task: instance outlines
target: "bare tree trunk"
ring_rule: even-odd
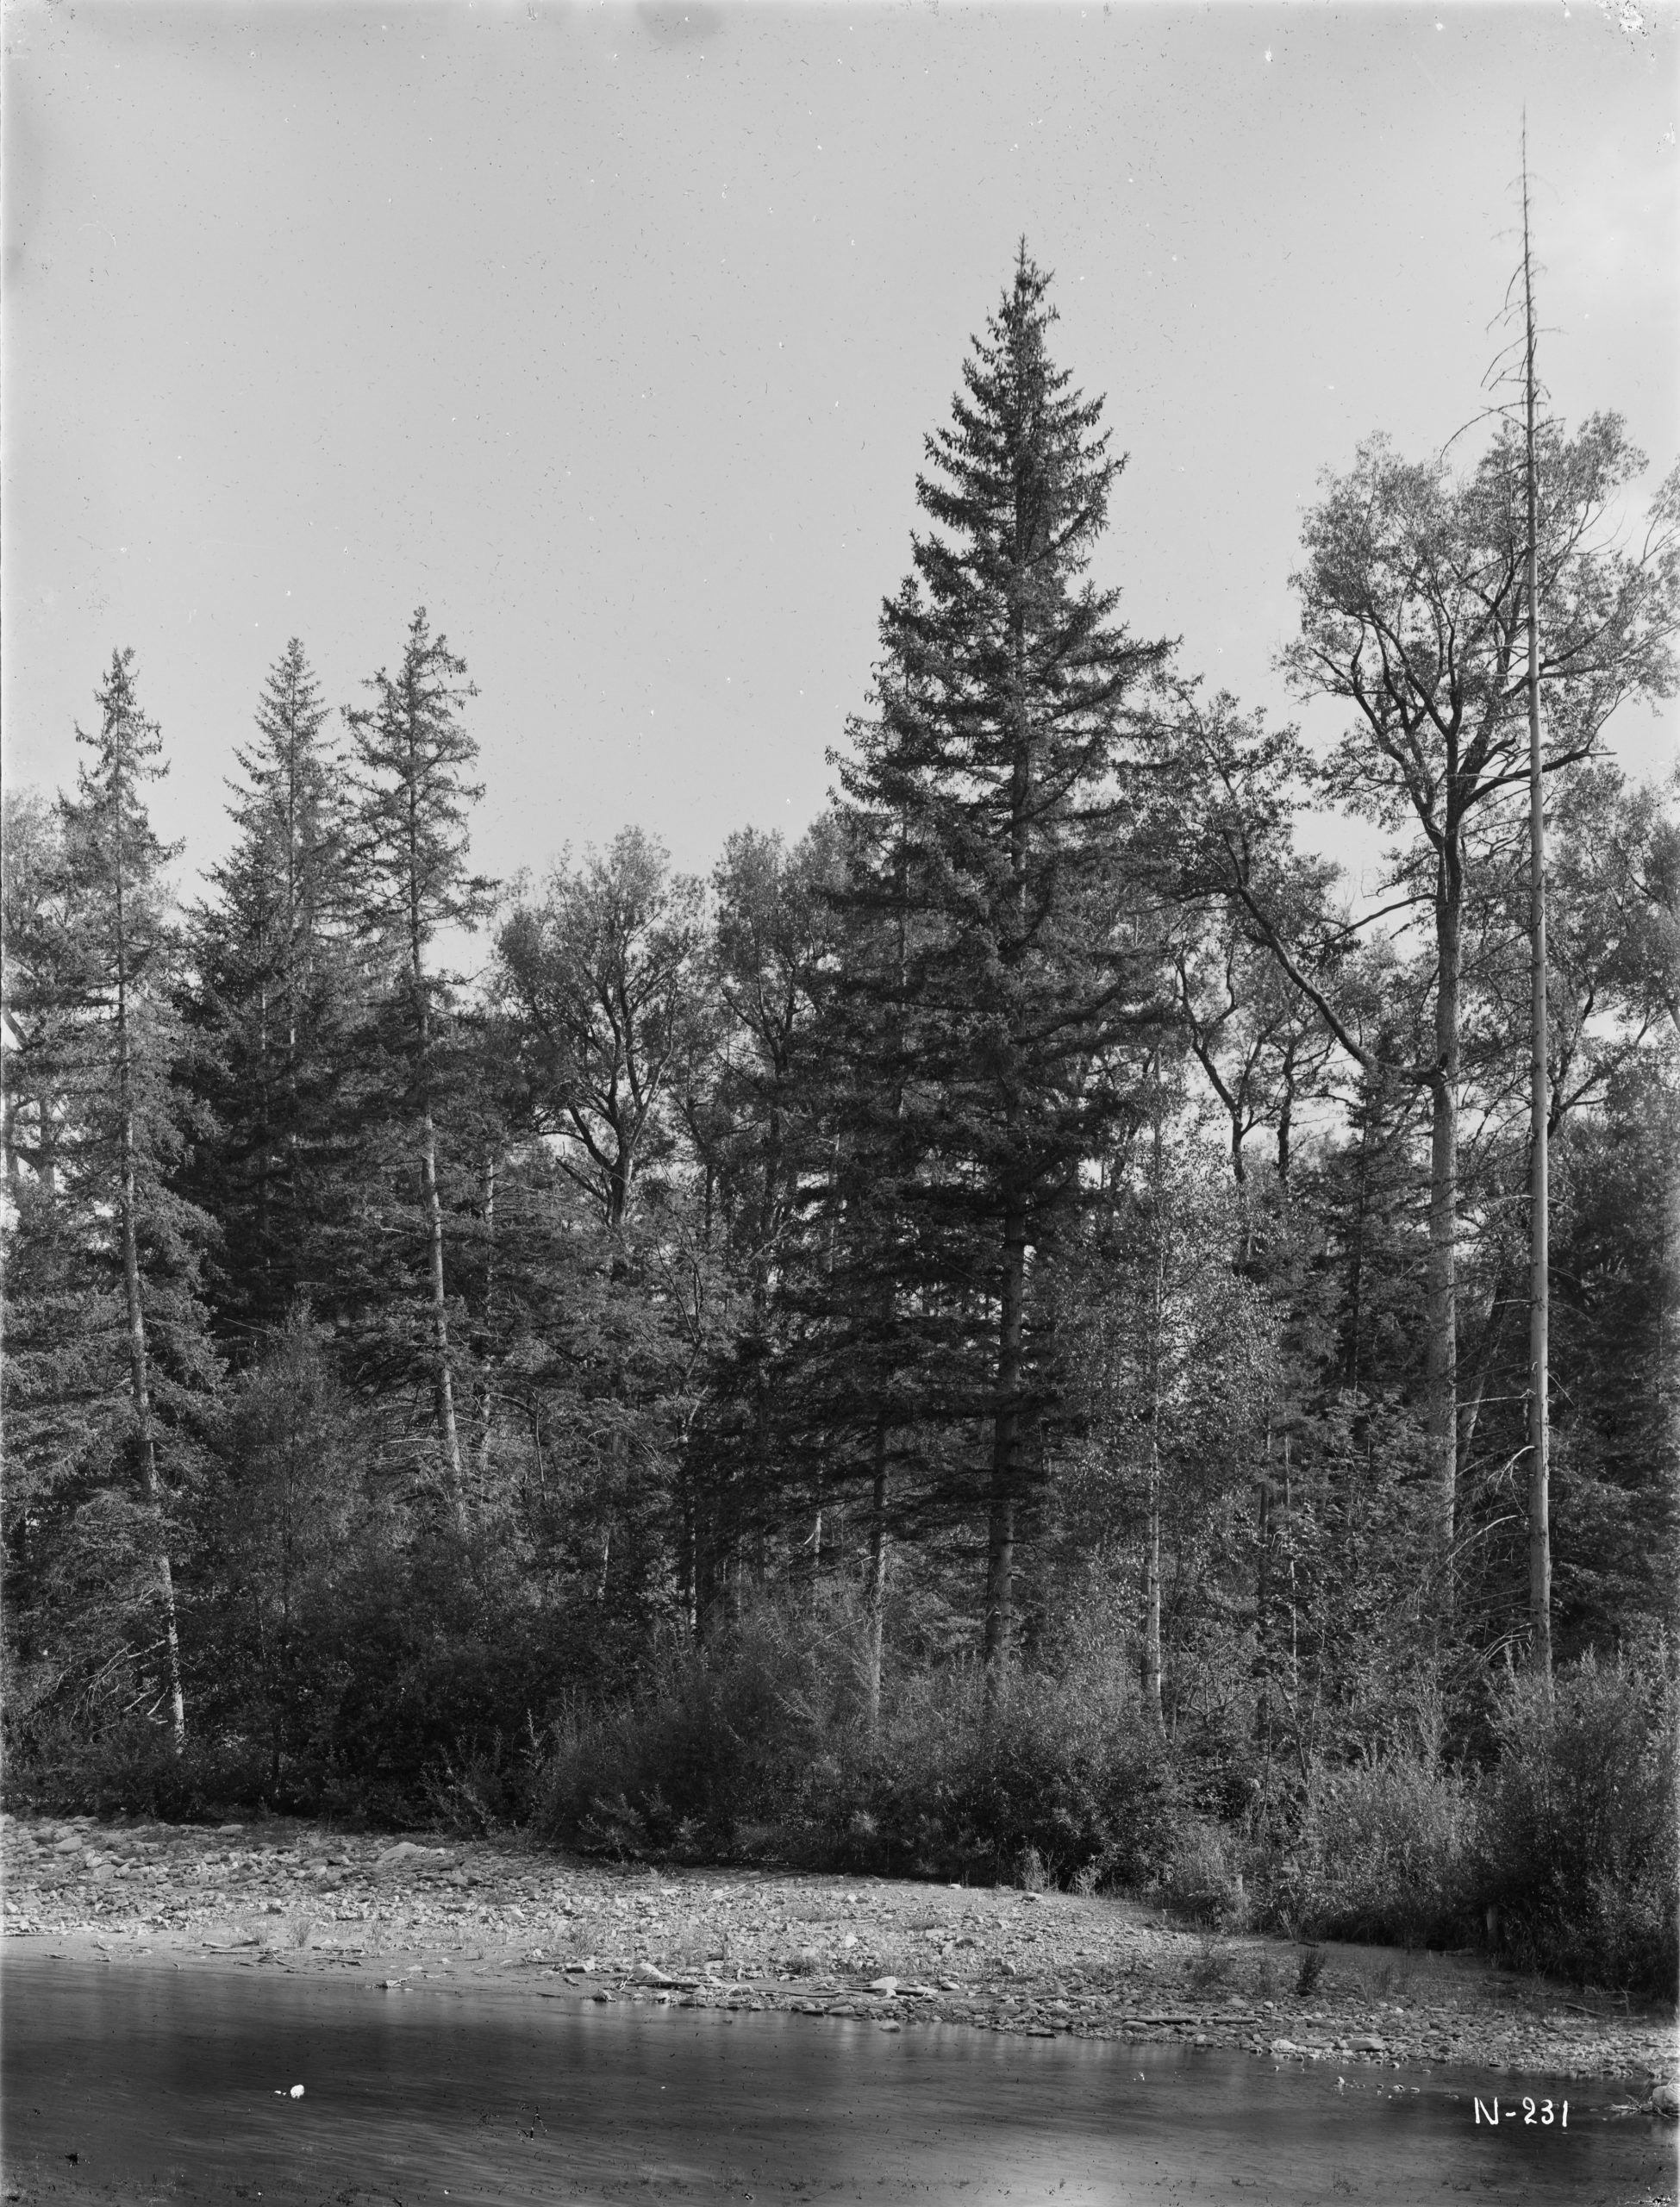
[[[1525,124],[1523,152],[1523,259],[1525,320],[1527,690],[1529,741],[1531,1003],[1531,1137],[1528,1552],[1531,1664],[1549,1686],[1552,1671],[1549,1497],[1549,1098],[1546,913],[1538,617],[1535,330],[1529,235]]]
[[[429,1244],[433,1329],[439,1414],[452,1508],[458,1529],[464,1535],[468,1526],[460,1445],[455,1411],[445,1281],[443,1228],[437,1176],[435,1131],[429,1108],[422,1119],[422,1184]]]
[[[178,1755],[184,1747],[185,1722],[176,1600],[157,1466],[149,1385],[149,1358],[137,1253],[137,1147],[132,1041],[128,997],[126,909],[122,855],[122,788],[118,784],[116,813],[116,1016],[121,1154],[121,1234],[131,1390],[137,1429],[142,1491],[155,1531],[159,1591],[164,1611],[173,1743]]]
[[[262,1135],[257,1184],[257,1237],[261,1272],[265,1291],[271,1286],[272,1275],[272,1194],[277,1164],[274,1150],[274,1112],[270,1053],[269,990],[265,978],[258,991],[258,1053],[262,1121]]]
[[[1257,1485],[1256,1629],[1252,1674],[1256,1684],[1255,1740],[1264,1757],[1269,1759],[1271,1742],[1270,1653],[1269,1647],[1271,1594],[1271,1430],[1268,1422],[1263,1466]]]
[[[686,1626],[690,1636],[697,1640],[700,1635],[696,1512],[693,1478],[683,1459],[679,1458],[678,1470],[681,1529],[678,1566],[679,1591]]]
[[[467,1532],[467,1512],[460,1443],[456,1416],[446,1290],[444,1236],[438,1176],[435,1128],[431,1108],[429,1014],[422,960],[422,937],[417,899],[417,870],[411,866],[409,927],[410,967],[417,1031],[419,1087],[422,1099],[421,1150],[422,1194],[428,1241],[433,1340],[438,1413],[451,1507],[459,1533]]]
[[[1011,1654],[1013,1616],[1013,1568],[1017,1492],[1020,1400],[1023,1378],[1024,1275],[1027,1221],[1025,1204],[1012,1191],[1005,1212],[997,1382],[990,1485],[984,1654],[990,1698],[996,1698]]]
[[[1457,1270],[1462,874],[1454,832],[1448,835],[1437,897],[1438,978],[1436,1011],[1436,1066],[1431,1084],[1431,1189],[1426,1301],[1426,1431],[1429,1467],[1435,1494],[1435,1540],[1440,1571],[1443,1614],[1452,1614],[1452,1554],[1455,1533],[1458,1443]]]
[[[1146,1707],[1159,1729],[1163,1727],[1162,1686],[1160,1515],[1161,1493],[1160,1427],[1167,1227],[1165,1211],[1164,1102],[1157,1060],[1152,1166],[1155,1231],[1147,1356],[1149,1448],[1145,1563],[1144,1637],[1142,1682]]]
[[[490,1466],[494,1418],[494,1396],[490,1382],[489,1334],[496,1283],[496,1207],[498,1176],[498,1158],[493,1147],[488,1154],[485,1172],[484,1221],[487,1247],[484,1298],[484,1366],[480,1390],[481,1411],[478,1452],[477,1475],[481,1497],[486,1489]]]
[[[1146,1708],[1158,1729],[1164,1728],[1162,1689],[1160,1513],[1160,1479],[1159,1445],[1152,1420],[1145,1559],[1145,1608],[1142,1683]]]
[[[1365,1108],[1361,1115],[1358,1189],[1353,1229],[1349,1245],[1348,1330],[1347,1351],[1344,1366],[1347,1387],[1357,1391],[1361,1381],[1360,1333],[1364,1314],[1365,1241],[1368,1217],[1371,1116],[1375,1109],[1376,1078],[1367,1075]]]
[[[877,1416],[875,1426],[866,1604],[868,1625],[866,1699],[868,1734],[872,1745],[878,1736],[883,1666],[884,1600],[887,1572],[888,1547],[886,1528],[887,1474],[887,1428],[884,1417]]]
[[[1289,1589],[1290,1686],[1292,1695],[1298,1708],[1299,1684],[1298,1616],[1295,1532],[1293,1515],[1290,1453],[1290,1435],[1285,1431],[1282,1440],[1284,1500],[1284,1515]]]

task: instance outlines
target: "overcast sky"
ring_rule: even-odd
[[[1475,413],[1514,258],[1519,127],[1527,104],[1547,384],[1563,416],[1618,409],[1660,476],[1680,450],[1676,371],[1680,12],[1571,6],[660,8],[87,5],[11,0],[5,15],[4,719],[8,774],[51,789],[74,774],[73,729],[115,646],[130,646],[173,765],[155,813],[197,867],[226,847],[223,784],[270,664],[295,632],[336,704],[397,657],[417,603],[470,663],[485,796],[474,831],[478,863],[503,876],[639,822],[699,869],[740,824],[803,828],[832,780],[824,754],[865,696],[879,605],[906,569],[922,437],[946,416],[969,336],[999,298],[1019,235],[1056,275],[1059,353],[1130,452],[1101,567],[1136,633],[1182,636],[1182,665],[1279,712],[1289,707],[1271,661],[1292,623],[1289,579],[1302,503],[1375,428],[1421,457]],[[1642,714],[1621,732],[1626,756],[1648,772],[1673,753],[1675,722]]]

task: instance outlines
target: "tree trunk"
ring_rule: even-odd
[[[458,1530],[465,1535],[468,1528],[461,1454],[454,1402],[444,1269],[444,1239],[436,1164],[436,1143],[433,1118],[428,1108],[422,1119],[422,1183],[429,1243],[432,1314],[439,1415],[451,1504]]]
[[[1288,1188],[1292,1159],[1293,1115],[1296,1093],[1296,1043],[1292,1039],[1284,1050],[1281,1075],[1282,1087],[1276,1144],[1276,1174],[1280,1187]]]
[[[137,1429],[142,1492],[155,1530],[159,1591],[164,1611],[173,1742],[178,1755],[184,1749],[185,1722],[176,1601],[157,1466],[149,1390],[149,1358],[137,1253],[137,1148],[131,1034],[128,1004],[126,916],[121,854],[122,788],[117,789],[116,969],[116,1016],[121,1155],[121,1236],[131,1389]]]
[[[486,1265],[484,1309],[483,1373],[480,1386],[480,1425],[477,1454],[477,1478],[481,1497],[486,1491],[490,1466],[494,1419],[494,1397],[490,1380],[490,1331],[496,1283],[496,1206],[498,1175],[498,1157],[493,1148],[488,1155],[485,1171],[484,1222],[486,1240]]]
[[[1025,1260],[1027,1223],[1026,1192],[1015,1183],[1004,1191],[997,1383],[990,1498],[984,1657],[989,1705],[1000,1697],[1012,1651],[1014,1549],[1015,1541],[1020,1409],[1023,1370]],[[1010,891],[1002,958],[1011,972],[1027,944],[1027,882],[1034,741],[1027,704],[1027,678],[1025,622],[1018,570],[1010,612],[1012,666],[1008,710],[1013,730],[1009,830]],[[1011,1147],[1018,1136],[1023,1104],[1012,1070],[1007,1087],[1006,1119]],[[1017,491],[1016,545],[1018,553],[1025,535]],[[1005,1171],[1019,1169],[1011,1156]]]
[[[1454,831],[1449,831],[1437,893],[1438,970],[1435,1067],[1431,1082],[1431,1185],[1426,1297],[1426,1431],[1429,1472],[1434,1492],[1436,1548],[1442,1577],[1441,1598],[1446,1613],[1452,1611],[1452,1554],[1455,1532],[1458,1442],[1457,1254],[1462,873]]]
[[[888,1554],[886,1524],[887,1483],[887,1429],[885,1418],[877,1416],[875,1426],[866,1601],[868,1625],[866,1699],[868,1733],[872,1746],[878,1737],[882,1681],[884,1602]]]
[[[997,1380],[990,1483],[984,1654],[990,1698],[996,1698],[1011,1653],[1013,1617],[1012,1589],[1017,1494],[1020,1402],[1023,1377],[1024,1276],[1027,1221],[1025,1203],[1013,1191],[1008,1199],[1004,1222]]]
[[[1154,1068],[1156,1086],[1152,1147],[1152,1179],[1155,1232],[1147,1356],[1149,1450],[1145,1565],[1143,1688],[1146,1706],[1159,1729],[1163,1728],[1162,1685],[1160,1520],[1161,1473],[1159,1437],[1162,1391],[1167,1222],[1165,1206],[1164,1100],[1160,1085],[1161,1069],[1158,1057]]]
[[[1371,1116],[1376,1109],[1374,1077],[1367,1077],[1365,1109],[1361,1115],[1357,1191],[1352,1231],[1349,1238],[1348,1333],[1344,1369],[1347,1388],[1358,1391],[1361,1382],[1361,1330],[1364,1306],[1365,1240],[1368,1222]]]
[[[1264,1465],[1257,1485],[1256,1627],[1252,1674],[1256,1687],[1254,1738],[1263,1757],[1269,1760],[1271,1738],[1270,1652],[1269,1647],[1271,1591],[1271,1434],[1268,1424]]]
[[[460,1443],[456,1416],[446,1290],[444,1236],[437,1167],[437,1143],[430,1097],[429,1017],[422,957],[422,935],[415,890],[410,889],[410,969],[415,1000],[418,1048],[418,1084],[422,1102],[421,1125],[421,1157],[422,1191],[429,1250],[430,1291],[437,1407],[451,1507],[458,1532],[466,1535],[467,1511]]]
[[[1142,1685],[1146,1710],[1159,1730],[1164,1728],[1162,1687],[1160,1513],[1160,1472],[1158,1439],[1152,1422],[1145,1555],[1144,1630]]]
[[[1523,155],[1527,544],[1526,547],[1527,687],[1529,743],[1531,993],[1531,1163],[1530,1248],[1528,1567],[1532,1666],[1549,1687],[1552,1670],[1549,1497],[1549,1097],[1546,907],[1538,618],[1535,334],[1529,237],[1525,125]]]
[[[1282,1440],[1285,1535],[1287,1545],[1289,1596],[1290,1689],[1295,1707],[1298,1710],[1300,1679],[1297,1591],[1290,1435],[1286,1431]]]
[[[678,1561],[678,1595],[689,1635],[696,1641],[700,1635],[696,1534],[697,1530],[693,1476],[686,1457],[681,1457],[678,1465],[680,1530]]]

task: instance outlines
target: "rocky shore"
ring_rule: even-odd
[[[1587,1998],[1553,1985],[1499,1973],[1476,1960],[1326,1945],[1316,1983],[1302,1991],[1303,1949],[1276,1940],[1189,1931],[1118,1898],[725,1868],[650,1871],[585,1861],[509,1840],[458,1842],[350,1834],[276,1819],[207,1828],[7,1816],[0,1830],[6,1937],[21,1950],[322,1973],[353,1971],[392,1995],[422,1982],[517,1981],[536,1996],[766,2009],[868,2019],[890,2031],[938,2022],[1002,2032],[1234,2048],[1269,2060],[1376,2065],[1440,2064],[1621,2082],[1630,2099],[1673,2112],[1677,2044],[1673,2010]]]

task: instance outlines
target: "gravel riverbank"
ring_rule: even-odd
[[[510,1840],[460,1842],[347,1834],[279,1819],[209,1828],[9,1816],[3,1818],[4,1929],[11,1949],[321,1973],[354,1971],[392,1994],[422,1981],[514,1980],[551,1998],[726,2005],[871,2018],[890,2031],[936,2021],[1005,2032],[1215,2046],[1277,2060],[1390,2065],[1433,2062],[1624,2082],[1631,2100],[1673,2103],[1677,2044],[1673,2011],[1589,1999],[1550,1984],[1497,1973],[1475,1960],[1327,1945],[1316,1988],[1296,1993],[1302,1949],[1276,1940],[1190,1932],[1120,1899],[727,1868],[649,1871],[588,1862]]]

